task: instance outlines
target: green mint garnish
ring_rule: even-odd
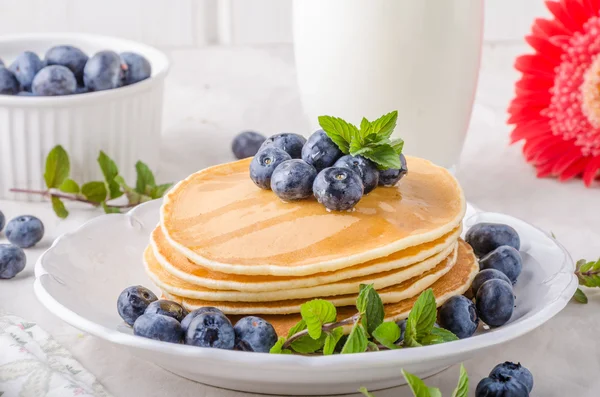
[[[390,349],[396,349],[399,347],[394,344],[401,337],[401,331],[398,325],[394,322],[382,322],[372,333],[375,340],[384,346]]]
[[[270,349],[270,353],[273,354],[292,354],[292,351],[288,349],[284,349],[282,348],[285,342],[286,342],[286,338],[282,337],[280,337],[273,347]]]
[[[373,284],[367,285],[361,284],[359,293],[356,304],[358,312],[362,315],[364,325],[369,334],[372,334],[375,330],[383,321],[385,313],[384,312],[384,305],[379,295],[374,289]]]
[[[441,391],[437,388],[433,388],[426,386],[424,382],[419,378],[413,374],[409,373],[402,369],[402,373],[415,397],[441,397]]]
[[[322,333],[318,338],[314,339],[309,335],[305,335],[294,341],[290,344],[291,349],[299,353],[307,354],[316,352],[324,346],[326,339],[326,334]]]
[[[338,326],[340,327],[334,328],[331,332],[327,332],[325,342],[323,348],[323,355],[331,355],[334,351],[337,344],[343,335],[344,331],[342,326]]]
[[[341,354],[363,353],[367,350],[368,342],[369,342],[367,333],[363,326],[361,322],[357,320],[354,324],[348,337],[341,351]]]
[[[582,288],[577,288],[573,297],[574,300],[579,303],[586,304],[588,303],[588,299],[586,295],[581,289]]]
[[[363,394],[366,397],[375,397],[375,395],[369,392],[366,388],[362,387],[359,390],[359,392]]]
[[[303,319],[301,320],[289,330],[288,334],[288,338],[289,338],[295,334],[304,330],[307,328],[306,322]]]
[[[452,397],[468,397],[469,385],[469,380],[467,372],[463,364],[461,364],[460,371],[459,379],[457,387],[454,391],[452,395]]]
[[[423,336],[420,342],[423,345],[430,345],[443,343],[458,340],[459,338],[454,334],[452,332],[442,328],[433,327],[427,335]]]
[[[578,278],[580,286],[588,287],[589,288],[600,287],[600,260],[587,262],[589,261],[582,259],[578,261],[577,260],[575,273]],[[575,292],[573,299],[577,302],[585,304],[588,304],[588,299],[582,289],[578,288]]]
[[[421,346],[423,338],[429,334],[433,328],[436,318],[437,309],[434,295],[432,289],[428,289],[422,293],[415,302],[407,320],[404,341],[405,345],[412,347]]]
[[[314,339],[320,338],[322,333],[322,328],[324,324],[334,322],[337,316],[337,312],[335,307],[331,302],[320,299],[316,299],[306,303],[301,306],[301,315],[306,324],[310,337]]]
[[[361,155],[376,163],[378,167],[383,170],[392,168],[397,169],[401,167],[399,156],[403,148],[403,141],[400,139],[391,140],[390,138],[393,131],[396,126],[398,114],[396,110],[380,117],[379,119],[371,122],[365,118],[363,118],[360,125],[360,129],[340,118],[329,116],[322,116],[318,117],[320,125],[328,136],[340,149],[344,154]]]
[[[66,218],[69,214],[62,200],[77,201],[103,208],[106,213],[119,213],[123,210],[129,209],[141,203],[162,197],[172,185],[171,183],[157,185],[153,174],[147,165],[140,161],[136,162],[137,179],[135,188],[131,188],[119,174],[118,168],[114,161],[105,153],[100,151],[97,161],[104,177],[104,181],[91,181],[81,185],[69,177],[71,169],[69,156],[64,148],[60,144],[51,150],[46,159],[44,174],[44,179],[47,189],[40,191],[24,189],[9,189],[13,192],[41,195],[50,198],[53,210],[59,218]],[[127,197],[127,204],[117,204],[109,202],[124,195]]]

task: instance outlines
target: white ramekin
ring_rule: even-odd
[[[0,57],[8,64],[20,53],[26,50],[37,52],[42,58],[49,47],[65,44],[77,46],[90,56],[101,50],[132,51],[145,56],[152,65],[152,77],[139,83],[117,89],[77,95],[56,97],[21,97],[0,95],[0,198],[31,200],[36,198],[27,195],[10,193],[9,188],[44,189],[43,171],[46,154],[56,145],[63,145],[71,157],[71,177],[80,183],[103,178],[96,160],[101,149],[115,160],[126,180],[135,184],[134,164],[138,160],[144,161],[154,170],[158,164],[162,117],[164,81],[169,69],[169,60],[165,54],[152,47],[132,41],[116,38],[84,34],[56,33],[0,36]]]

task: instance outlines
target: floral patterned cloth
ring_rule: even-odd
[[[106,397],[110,396],[92,374],[82,367],[72,356],[69,351],[60,345],[46,332],[34,323],[28,322],[16,316],[0,313],[0,397],[67,397],[71,396],[88,397]]]

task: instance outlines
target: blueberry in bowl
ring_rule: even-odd
[[[171,317],[159,314],[148,313],[142,315],[135,320],[133,327],[134,335],[165,342],[176,343],[180,343],[183,338],[183,331],[180,322]]]
[[[342,167],[351,169],[357,173],[361,178],[364,189],[364,194],[367,194],[377,187],[379,179],[379,172],[375,164],[371,161],[361,156],[344,155],[334,163],[334,167]]]
[[[498,279],[503,280],[508,283],[511,283],[511,280],[502,272],[498,270],[494,269],[484,269],[477,273],[472,283],[471,287],[471,291],[474,297],[477,293],[482,284],[489,280],[494,279]]]
[[[146,58],[139,54],[131,52],[124,52],[120,54],[122,63],[121,67],[123,71],[122,74],[122,85],[130,85],[150,78],[152,71],[151,65]]]
[[[214,311],[210,311],[199,314],[191,321],[185,335],[185,344],[203,347],[207,347],[231,350],[235,347],[235,331],[229,319],[224,314]]]
[[[121,59],[117,53],[108,50],[106,51],[101,51],[92,56],[85,65],[83,73],[83,78],[85,86],[91,91],[98,91],[114,89],[121,86],[123,74]]]
[[[0,279],[10,279],[14,277],[24,269],[26,265],[26,255],[22,249],[12,244],[0,244]]]
[[[73,73],[79,85],[83,85],[83,75],[85,66],[89,58],[81,49],[70,45],[60,45],[50,48],[45,55],[45,60],[48,65],[58,65],[66,67]]]
[[[321,171],[314,180],[313,187],[313,193],[317,200],[329,210],[338,211],[343,211],[352,209],[362,198],[364,189],[361,178],[356,172],[349,168],[333,167],[329,167]]]
[[[19,92],[20,88],[19,86],[19,82],[15,76],[8,68],[4,67],[0,67],[0,95],[15,95]]]
[[[223,313],[220,309],[213,307],[201,307],[203,308],[196,309],[188,313],[181,322],[182,327],[184,331],[186,333],[191,321],[199,315],[208,312],[215,312],[223,314]]]
[[[324,130],[320,129],[313,133],[308,139],[302,148],[301,154],[302,160],[311,165],[318,171],[328,167],[331,167],[343,154],[339,148],[327,135]]]
[[[441,327],[450,331],[456,335],[460,339],[468,338],[474,334],[479,324],[479,318],[476,309],[475,304],[465,296],[459,295],[451,298],[440,307],[438,313],[438,322]]]
[[[257,154],[261,146],[266,139],[263,135],[257,132],[253,131],[244,131],[237,135],[232,142],[232,151],[234,155],[237,159],[241,159],[251,157]]]
[[[260,150],[250,163],[250,177],[257,186],[263,189],[269,190],[271,187],[271,177],[276,168],[283,162],[291,159],[290,155],[282,149],[275,147],[267,147]]]
[[[1,233],[4,228],[5,224],[5,217],[1,210],[0,212],[0,231]]]
[[[476,297],[476,303],[477,313],[483,322],[492,327],[498,327],[507,323],[511,318],[514,308],[514,297],[511,284],[501,279],[491,279],[483,283],[478,289]]]
[[[38,218],[28,215],[23,215],[10,220],[6,227],[5,234],[10,243],[22,248],[29,248],[37,244],[42,238],[44,234],[44,225]]]
[[[235,349],[244,351],[268,353],[277,340],[277,335],[275,330],[271,324],[262,318],[254,316],[248,316],[240,319],[234,326],[235,338]]]
[[[158,314],[174,318],[175,319],[180,322],[186,317],[188,313],[186,309],[182,307],[179,303],[167,300],[161,300],[157,300],[150,303],[143,313],[148,314]]]
[[[471,227],[466,234],[465,242],[469,243],[478,257],[482,257],[491,252],[500,246],[507,245],[519,250],[520,248],[520,238],[515,229],[508,225],[495,223],[480,223]]]
[[[143,315],[148,306],[153,302],[158,300],[157,296],[152,291],[142,286],[138,285],[129,287],[122,291],[117,300],[117,309],[120,316],[128,325],[132,326],[139,316]]]
[[[281,133],[272,136],[266,139],[261,146],[260,150],[270,147],[273,147],[281,149],[289,154],[293,158],[297,159],[301,158],[301,152],[306,140],[303,136],[297,134],[291,133]]]
[[[32,82],[32,93],[37,96],[58,96],[75,94],[77,89],[77,83],[74,74],[66,67],[58,65],[53,65],[45,67],[38,72]]]
[[[36,75],[45,65],[36,53],[29,51],[25,51],[17,56],[17,58],[13,61],[9,67],[19,82],[21,87],[25,91],[31,91],[33,80]]]
[[[479,260],[480,269],[495,269],[505,274],[513,284],[515,283],[522,270],[522,259],[518,250],[510,246],[506,245],[507,246],[500,246]]]
[[[294,201],[309,198],[312,194],[313,183],[317,175],[316,169],[302,160],[298,159],[291,159],[281,163],[274,171],[271,177],[271,189],[278,197],[284,201]]]

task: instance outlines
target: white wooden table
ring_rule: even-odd
[[[214,48],[176,52],[172,54],[174,66],[167,84],[162,165],[159,176],[160,181],[174,181],[206,166],[232,159],[229,148],[231,137],[241,130],[251,128],[270,134],[280,131],[307,132],[307,123],[302,114],[296,87],[291,48],[287,46]],[[520,49],[499,47],[485,49],[480,85],[472,123],[457,175],[469,200],[481,209],[503,212],[526,220],[546,230],[551,230],[576,259],[600,257],[600,212],[598,187],[586,190],[580,180],[562,184],[554,180],[537,180],[533,170],[522,160],[519,145],[508,146],[508,127],[504,126],[506,104],[510,97],[515,76],[511,69],[514,56]],[[209,387],[188,381],[132,356],[115,346],[70,327],[46,311],[32,293],[33,265],[38,256],[58,235],[74,229],[84,221],[100,214],[97,210],[73,209],[70,218],[62,222],[52,214],[49,204],[0,201],[0,209],[9,217],[28,213],[41,217],[47,228],[46,236],[38,247],[28,251],[28,267],[16,279],[0,282],[0,308],[38,323],[62,343],[116,396],[207,396],[232,397],[246,394]],[[571,304],[555,318],[539,329],[510,343],[498,347],[465,363],[474,386],[496,364],[507,360],[520,361],[533,372],[536,384],[533,396],[597,396],[600,385],[600,344],[597,330],[600,326],[600,294],[590,293],[590,305]],[[451,394],[458,376],[458,366],[426,380],[429,385],[440,387],[446,396]],[[411,396],[406,387],[376,393],[378,397]]]

